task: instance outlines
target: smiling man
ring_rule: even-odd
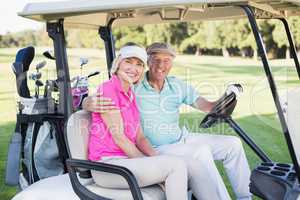
[[[173,76],[168,76],[173,65],[173,61],[176,56],[176,52],[170,45],[163,43],[154,43],[147,48],[149,70],[146,72],[145,77],[134,89],[140,113],[143,130],[145,135],[160,154],[179,156],[185,160],[188,168],[189,177],[189,185],[197,199],[210,200],[226,200],[230,199],[228,192],[215,164],[213,160],[218,160],[222,161],[237,199],[251,199],[251,194],[249,190],[250,176],[250,171],[246,157],[240,139],[234,136],[212,135],[201,133],[190,133],[185,129],[179,128],[179,109],[182,104],[188,105],[205,112],[209,112],[214,106],[216,102],[211,102],[200,96],[198,92],[191,86]],[[105,109],[110,109],[114,107],[109,100],[95,99],[89,97],[84,100],[83,108],[90,111],[105,112]]]

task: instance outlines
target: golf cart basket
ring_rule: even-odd
[[[70,80],[65,41],[64,28],[78,28],[98,30],[99,35],[105,44],[107,67],[109,72],[115,55],[115,50],[112,27],[150,24],[177,22],[185,22],[199,20],[220,20],[248,18],[255,40],[276,108],[282,129],[292,160],[292,164],[288,164],[284,167],[279,165],[280,163],[272,162],[268,157],[229,116],[210,113],[221,121],[228,123],[262,160],[262,164],[254,169],[251,176],[251,192],[264,199],[295,199],[299,196],[300,168],[300,147],[296,140],[300,130],[299,124],[285,116],[281,104],[274,79],[271,72],[263,41],[256,22],[257,19],[279,19],[284,25],[298,76],[300,79],[300,67],[295,48],[286,18],[290,16],[300,16],[300,3],[296,0],[270,0],[266,1],[256,0],[251,1],[245,0],[157,0],[153,1],[145,0],[125,0],[97,1],[79,0],[74,3],[74,1],[38,3],[27,4],[19,15],[23,17],[46,23],[48,35],[53,41],[56,65],[59,95],[59,107],[57,113],[62,115],[66,124],[69,117],[73,119],[84,114],[72,114],[72,101],[70,87]],[[117,166],[104,165],[80,159],[72,153],[72,145],[66,141],[70,158],[66,161],[73,190],[69,193],[75,193],[82,199],[98,199],[117,198],[115,193],[107,197],[101,193],[93,192],[87,189],[88,185],[81,182],[76,173],[84,169],[104,171],[110,173],[116,173],[124,177],[129,183],[131,195],[135,199],[143,199],[144,194],[139,188],[133,175],[125,169]],[[40,181],[41,187],[46,185],[47,180],[38,181],[34,189],[23,192],[34,192],[38,187]],[[299,109],[291,109],[291,116],[299,116]],[[60,188],[52,191],[52,199],[59,192]],[[299,93],[292,93],[293,98],[299,98]],[[292,101],[291,106],[297,107]],[[18,198],[22,197],[22,191]],[[280,167],[285,169],[280,171]],[[70,184],[68,179],[66,184]],[[279,168],[280,173],[276,172]]]

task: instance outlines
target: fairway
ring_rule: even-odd
[[[287,148],[276,113],[270,90],[260,61],[238,58],[228,58],[207,56],[180,55],[176,58],[171,74],[181,78],[197,88],[201,95],[211,100],[217,100],[224,92],[228,84],[233,83],[241,83],[245,91],[240,97],[235,111],[233,117],[249,135],[270,157],[273,161],[290,162],[290,159]],[[14,127],[16,112],[16,102],[18,98],[16,93],[15,78],[10,67],[14,60],[16,49],[0,49],[0,160],[0,200],[8,200],[15,194],[16,188],[4,186],[4,172],[5,168],[8,143]],[[83,71],[84,75],[96,70],[101,70],[101,75],[92,79],[90,84],[91,92],[95,92],[95,87],[101,82],[107,79],[107,74],[105,56],[103,51],[91,49],[70,49],[67,51],[69,58],[69,64],[71,71],[71,77],[80,74],[79,65],[79,57],[87,57],[90,61]],[[292,60],[271,60],[270,63],[278,89],[279,95],[283,99],[287,90],[299,86],[299,81]],[[192,131],[201,133],[202,132],[213,134],[220,133],[234,135],[233,131],[228,127],[222,124],[218,126],[207,129],[199,129],[199,123],[205,115],[187,106],[181,107],[181,116],[180,123]],[[55,78],[55,69],[53,61],[48,61],[47,66],[42,71],[43,75],[42,80],[51,79]],[[244,144],[249,162],[252,169],[260,162],[256,155]],[[48,48],[37,48],[37,55],[31,68],[32,73],[34,70],[34,64],[45,59],[40,54]],[[229,188],[229,183],[225,176],[224,169],[218,164],[221,171],[222,175],[226,180],[226,184]],[[29,83],[32,95],[34,92],[34,88],[33,84],[30,80]]]

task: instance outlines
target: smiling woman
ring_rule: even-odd
[[[90,130],[88,153],[90,160],[105,163],[119,165],[127,168],[136,176],[139,187],[144,187],[156,184],[165,183],[165,189],[167,200],[187,200],[187,170],[183,160],[171,156],[159,155],[154,149],[144,135],[141,127],[140,116],[134,92],[130,86],[139,82],[142,76],[147,60],[147,54],[144,48],[134,45],[122,47],[113,64],[111,72],[112,76],[110,80],[103,83],[98,87],[98,92],[105,97],[110,97],[118,109],[104,113],[92,112],[92,122]],[[126,189],[130,186],[123,179],[117,176],[97,171],[92,171],[93,178],[97,184],[103,187],[110,188]]]

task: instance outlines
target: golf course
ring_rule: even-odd
[[[232,117],[266,153],[273,161],[284,162],[291,162],[285,140],[283,135],[267,80],[260,60],[256,60],[248,58],[234,57],[229,58],[213,56],[178,55],[170,74],[176,76],[194,86],[202,96],[210,100],[216,100],[223,95],[228,85],[232,83],[240,83],[243,87],[244,92],[239,96],[237,105]],[[10,200],[17,191],[15,187],[6,186],[4,182],[5,178],[6,157],[10,138],[14,130],[16,118],[18,96],[16,90],[16,81],[11,66],[14,61],[17,48],[2,48],[0,51],[0,165],[0,200]],[[100,70],[101,74],[92,78],[90,82],[90,94],[93,94],[97,85],[107,79],[106,61],[104,51],[93,49],[68,49],[67,52],[69,58],[70,76],[73,77],[81,73],[87,74],[96,70]],[[297,76],[294,66],[293,60],[289,59],[285,60],[270,60],[270,64],[277,85],[280,98],[284,101],[286,92],[291,89],[299,86],[300,81]],[[208,129],[200,129],[199,125],[205,114],[187,106],[181,107],[181,113],[180,124],[193,132],[215,134],[236,135],[227,125],[221,124]],[[47,66],[42,69],[42,81],[54,78],[56,73],[54,61],[47,60]],[[244,147],[252,170],[261,161],[244,142]],[[36,55],[30,69],[30,73],[34,72],[36,64],[47,59],[42,56],[42,52],[49,49],[46,47],[36,48]],[[217,164],[233,198],[233,193],[230,187],[230,184],[220,163]],[[89,59],[89,62],[81,72],[79,66],[80,57],[85,57]],[[28,80],[31,94],[34,94],[35,88],[33,81]],[[43,88],[40,88],[40,93],[43,94]]]

